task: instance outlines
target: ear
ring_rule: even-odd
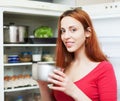
[[[91,29],[92,28],[88,27],[85,33],[86,38],[87,37],[90,37],[91,35]]]

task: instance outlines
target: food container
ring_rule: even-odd
[[[28,35],[28,26],[23,26],[19,25],[21,26],[13,25],[5,25],[3,26],[4,30],[4,42],[7,43],[21,43],[22,42],[23,44],[24,41],[24,37],[25,39]]]
[[[10,25],[6,25],[2,28],[4,28],[4,42],[14,42],[12,43],[17,42],[17,26],[12,25],[8,26]]]
[[[8,63],[18,63],[19,61],[19,56],[17,55],[8,55]]]
[[[21,62],[31,62],[32,60],[32,52],[21,52],[21,54],[19,56]]]
[[[41,54],[33,54],[32,57],[32,61],[37,62],[37,61],[41,61]]]
[[[33,53],[32,56],[32,61],[35,62],[41,61],[42,53],[42,49],[41,49],[35,48],[37,49],[33,49],[35,50],[31,53]]]
[[[18,42],[24,42],[24,38],[28,37],[28,26],[18,26]]]
[[[53,37],[54,38],[40,38],[28,37],[30,38],[25,38],[25,40],[27,43],[34,44],[56,44],[57,38]]]
[[[8,61],[8,57],[5,53],[4,55],[4,63],[7,63]]]

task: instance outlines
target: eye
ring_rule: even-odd
[[[73,33],[78,30],[75,28],[70,28],[70,32]]]
[[[60,30],[61,34],[65,33],[65,29],[61,28],[63,29]]]

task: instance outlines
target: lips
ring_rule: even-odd
[[[68,41],[69,42],[65,42],[65,46],[68,48],[72,47],[74,42]]]

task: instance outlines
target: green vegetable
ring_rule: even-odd
[[[51,28],[47,26],[42,26],[38,27],[38,28],[34,30],[34,36],[37,38],[48,38],[53,37],[53,32]]]

